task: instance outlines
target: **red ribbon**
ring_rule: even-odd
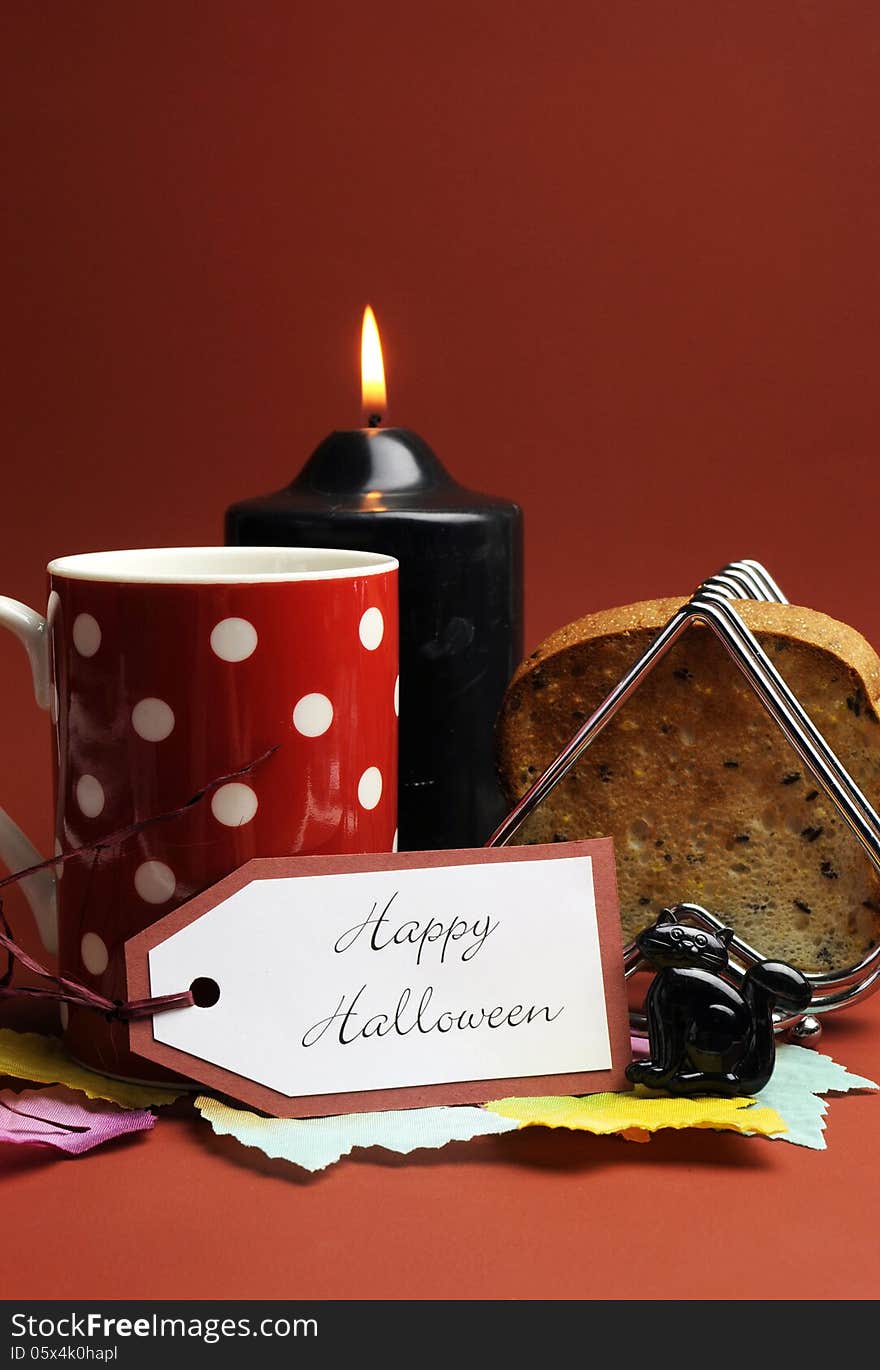
[[[177,1008],[192,1006],[195,1002],[192,989],[158,997],[127,1001],[111,1000],[88,987],[49,971],[15,942],[0,901],[0,945],[7,953],[7,969],[0,978],[0,998],[27,997],[72,1004],[103,1013],[109,1021],[132,1021]],[[0,879],[0,890],[41,871],[58,866],[69,860],[117,846],[149,826],[179,817],[221,785],[251,772],[279,749],[275,745],[250,763],[207,784],[178,809],[141,821],[119,830],[89,846],[78,848]],[[55,989],[24,986],[14,987],[10,984],[15,961],[38,976],[55,984]]]
[[[8,953],[8,966],[0,982],[0,998],[27,997],[73,1004],[104,1013],[109,1021],[131,1021],[176,1008],[192,1006],[194,999],[192,989],[173,994],[137,1000],[123,1001],[111,1000],[88,987],[49,971],[13,940],[11,930],[0,905],[0,946]],[[13,987],[10,983],[14,960],[40,977],[54,983],[58,988],[54,990],[24,986]]]
[[[131,837],[154,825],[176,819],[203,800],[206,796],[222,785],[250,773],[275,753],[279,748],[277,744],[248,764],[209,782],[177,809],[139,821],[116,831],[90,845],[77,848],[18,871],[0,879],[0,890],[42,871],[61,865],[85,855],[96,853],[119,846]]]

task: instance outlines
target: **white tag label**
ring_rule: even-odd
[[[151,994],[172,993],[202,977],[216,982],[221,994],[213,1008],[188,1008],[153,1018],[153,1039],[292,1098],[419,1085],[597,1071],[612,1066],[590,856],[561,860],[532,860],[254,880],[148,952]]]

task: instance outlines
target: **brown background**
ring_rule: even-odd
[[[0,590],[39,602],[49,556],[107,546],[217,541],[228,501],[285,483],[326,430],[358,421],[356,362],[360,309],[371,299],[385,337],[393,420],[421,430],[463,481],[518,498],[527,512],[528,642],[591,608],[685,590],[731,556],[763,557],[792,597],[846,618],[880,641],[875,569],[878,475],[880,13],[871,1],[556,0],[550,4],[242,0],[52,4],[7,0],[2,9],[5,236],[3,247],[3,506]],[[876,1129],[874,1101],[837,1104],[827,1157],[721,1137],[664,1139],[647,1148],[535,1132],[398,1165],[375,1155],[309,1183],[167,1122],[156,1136],[77,1165],[14,1160],[19,1230],[44,1241],[4,1284],[4,1293],[586,1294],[693,1290],[722,1296],[780,1291],[787,1279],[774,1242],[727,1244],[723,1271],[711,1259],[665,1267],[664,1233],[691,1211],[696,1242],[709,1239],[700,1193],[716,1215],[771,1209],[796,1253],[801,1194],[821,1192],[835,1231],[810,1232],[813,1252],[839,1238],[841,1260],[793,1259],[790,1293],[866,1293],[877,1253],[864,1198],[850,1215],[859,1180],[877,1184],[856,1120]],[[25,659],[12,640],[0,642],[2,800],[43,845],[49,842],[48,735],[31,704]],[[77,1194],[97,1233],[93,1265],[61,1246],[59,1209]],[[846,1063],[869,1073],[880,1064],[866,1022],[833,1031]],[[189,1235],[161,1259],[151,1205],[159,1188]],[[140,1214],[146,1241],[136,1269],[120,1258],[122,1211]],[[638,1186],[640,1237],[615,1236]],[[498,1236],[492,1261],[477,1258],[492,1225]],[[594,1260],[597,1231],[611,1248],[619,1257]],[[354,1255],[375,1240],[370,1264]]]

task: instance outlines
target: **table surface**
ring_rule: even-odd
[[[539,1127],[401,1157],[376,1149],[362,1151],[313,1176],[215,1134],[185,1106],[162,1111],[153,1134],[116,1143],[80,1159],[55,1159],[47,1149],[0,1147],[4,1228],[0,1283],[4,1298],[564,1298],[874,1298],[878,1293],[878,1098],[864,1093],[830,1101],[826,1152],[710,1131],[659,1134],[647,1145]],[[822,1048],[856,1073],[880,1079],[880,1003],[880,997],[834,1020],[824,1033]]]

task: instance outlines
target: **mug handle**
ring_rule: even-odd
[[[43,709],[49,709],[52,688],[49,655],[49,632],[46,618],[18,601],[0,595],[0,625],[9,629],[24,646],[30,662],[37,705]],[[51,868],[28,877],[21,882],[22,889],[34,915],[42,942],[48,952],[55,954],[58,949],[57,876]],[[0,808],[0,858],[12,873],[38,864],[44,859],[19,827],[4,810]]]

